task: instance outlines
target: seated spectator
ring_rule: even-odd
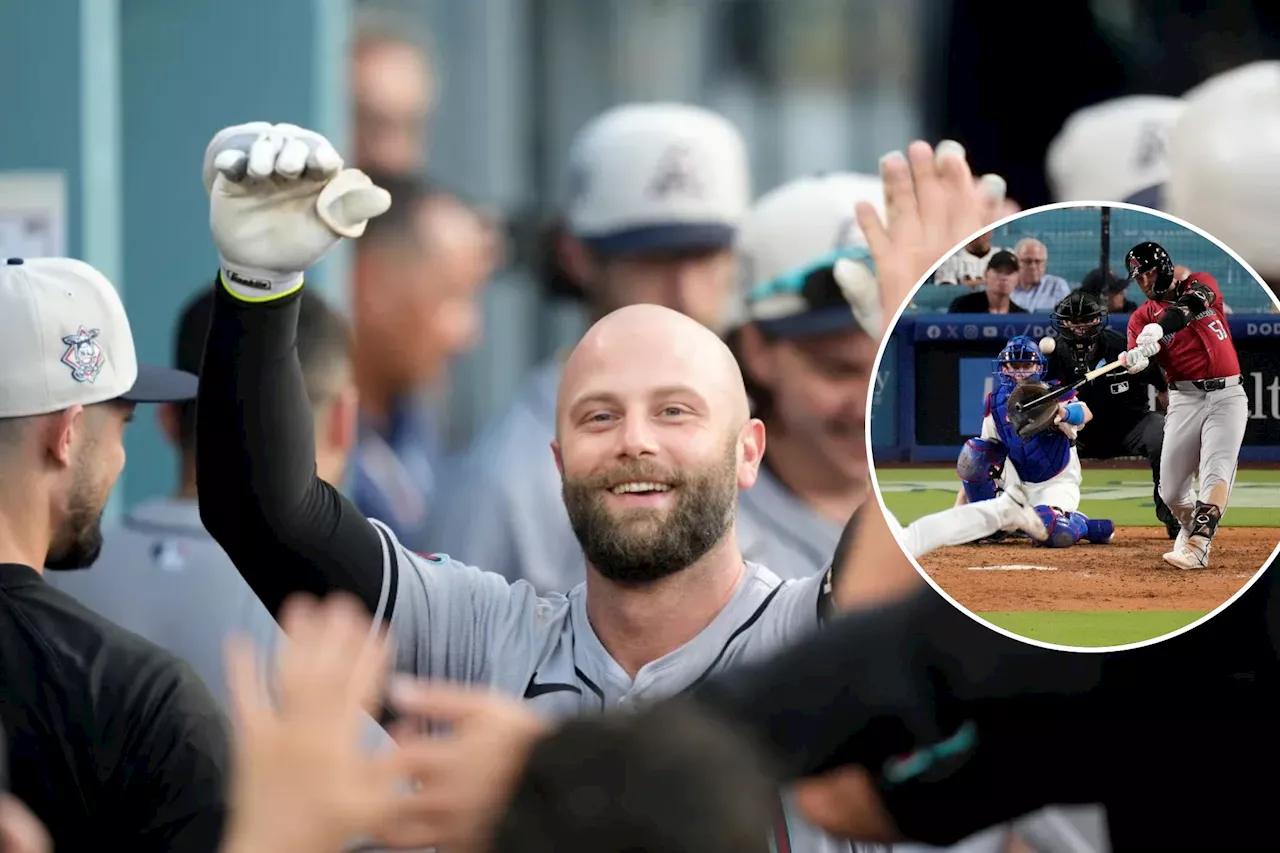
[[[939,266],[934,276],[934,283],[940,285],[963,285],[971,287],[978,287],[984,284],[984,273],[987,265],[991,258],[999,249],[991,245],[992,234],[988,232],[980,236],[952,255]]]
[[[1084,278],[1079,289],[1097,295],[1104,303],[1110,313],[1131,313],[1137,309],[1137,303],[1125,297],[1129,280],[1119,278],[1113,271],[1095,267]]]
[[[948,313],[989,314],[1028,313],[1025,309],[1012,302],[1011,295],[1019,276],[1019,264],[1017,258],[1011,253],[1003,250],[995,253],[988,263],[984,272],[985,289],[965,294],[953,300]]]
[[[1018,283],[1011,296],[1012,301],[1027,312],[1036,313],[1049,313],[1072,289],[1062,277],[1047,274],[1047,250],[1043,243],[1034,238],[1027,237],[1018,241],[1013,250],[1019,265]]]

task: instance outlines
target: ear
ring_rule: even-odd
[[[77,441],[83,440],[83,434],[87,427],[86,422],[87,415],[83,406],[75,405],[53,415],[46,426],[43,440],[49,455],[59,467],[71,467],[74,447]]]
[[[176,447],[180,446],[180,414],[178,406],[171,404],[161,404],[155,407],[155,414],[157,425],[170,444]]]
[[[551,448],[557,469],[562,479],[564,476],[564,466],[560,446],[558,440],[553,439],[551,443]]]
[[[752,488],[757,478],[759,467],[764,457],[766,444],[765,427],[762,421],[753,418],[746,423],[740,433],[738,441],[741,456],[738,466],[738,486],[740,490]]]
[[[740,354],[742,359],[742,368],[752,380],[761,385],[771,387],[776,383],[778,370],[773,349],[753,323],[747,323],[739,331]]]
[[[592,252],[582,241],[562,230],[556,239],[556,249],[560,264],[568,276],[586,293],[590,292],[591,283],[597,279],[598,264]]]

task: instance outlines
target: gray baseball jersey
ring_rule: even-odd
[[[485,566],[512,581],[527,580],[538,593],[566,592],[585,580],[584,558],[563,505],[560,477],[550,446],[555,434],[556,397],[562,365],[555,360],[534,371],[511,404],[485,428],[462,456],[446,462],[439,474],[447,500],[440,500],[429,521],[431,547],[475,565]]]
[[[686,691],[707,677],[741,662],[766,656],[817,627],[823,573],[784,582],[762,565],[748,563],[745,577],[730,602],[703,631],[685,645],[642,668],[633,680],[603,647],[587,617],[585,584],[576,585],[569,593],[540,596],[528,582],[515,582],[441,555],[419,555],[404,548],[384,525],[374,521],[384,541],[384,574],[379,618],[394,594],[392,628],[398,669],[418,676],[492,685],[503,693],[521,698],[537,712],[555,718],[639,705]],[[788,804],[788,819],[775,841],[776,849],[819,852],[879,849],[834,839],[797,817]],[[994,831],[969,843],[975,853],[999,850],[1000,832]]]
[[[763,465],[753,487],[740,493],[738,513],[739,545],[746,559],[766,565],[782,578],[801,578],[824,570],[830,563],[845,525],[821,517],[796,496]]]
[[[228,707],[223,653],[225,640],[234,633],[249,637],[265,655],[272,654],[284,633],[220,547],[202,525],[196,501],[162,498],[146,502],[127,514],[121,524],[105,531],[103,550],[92,568],[80,571],[46,572],[45,580],[104,617],[153,642],[191,664],[224,708]],[[366,737],[371,749],[389,748],[393,741],[373,719],[367,720]]]

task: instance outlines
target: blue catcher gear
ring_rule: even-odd
[[[1002,472],[1007,455],[1007,448],[1002,444],[978,438],[968,439],[957,460],[957,474],[962,481],[967,500],[971,503],[996,498],[996,481]]]
[[[1071,547],[1083,539],[1093,544],[1108,544],[1114,536],[1115,526],[1111,520],[1093,520],[1078,512],[1062,513],[1055,508],[1039,504],[1035,509],[1048,531],[1048,538],[1042,543],[1037,543],[1044,547],[1061,548]]]
[[[1047,369],[1047,361],[1034,340],[1027,335],[1018,335],[1009,340],[993,362],[993,371],[1003,386],[1012,386],[1024,381],[1042,379]]]

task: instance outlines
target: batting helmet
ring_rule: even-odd
[[[1126,254],[1125,263],[1131,281],[1140,275],[1153,270],[1157,272],[1156,281],[1152,288],[1152,294],[1158,298],[1174,286],[1174,265],[1166,250],[1156,242],[1146,241],[1135,246]]]

